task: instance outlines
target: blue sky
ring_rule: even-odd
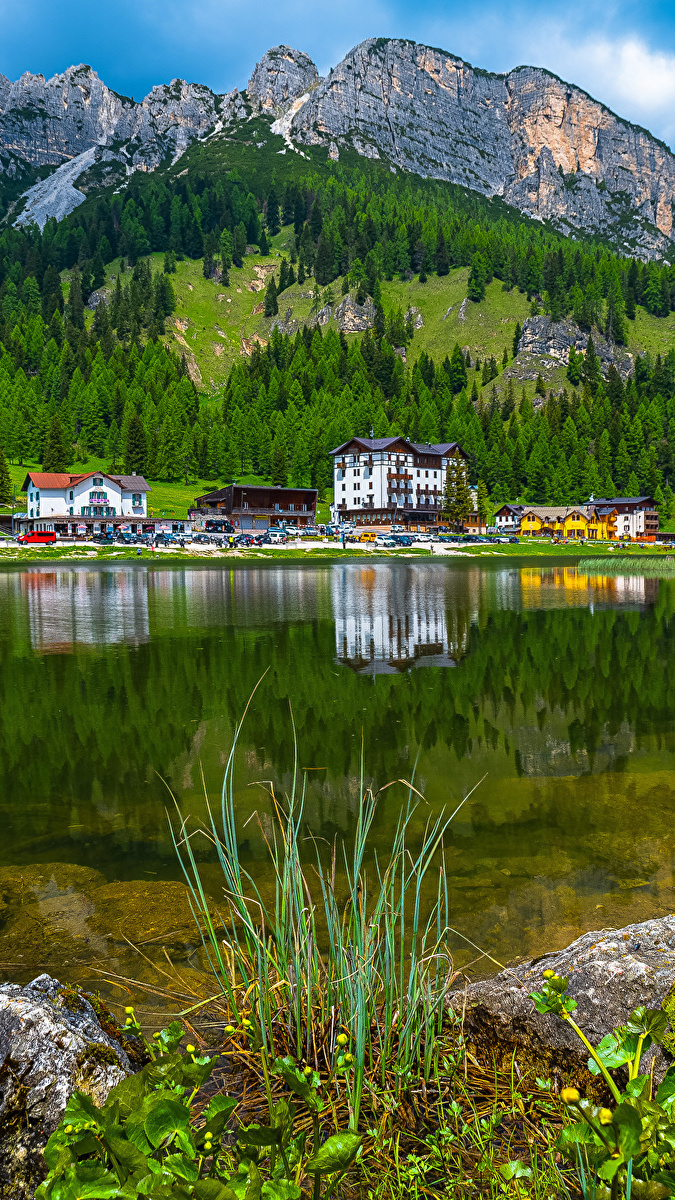
[[[154,85],[177,76],[204,83],[219,92],[245,86],[253,64],[267,48],[282,41],[310,53],[323,74],[357,42],[368,36],[408,37],[440,47],[491,70],[504,71],[523,62],[542,66],[581,86],[625,117],[645,126],[675,147],[675,5],[671,2],[572,0],[564,4],[531,0],[481,0],[480,4],[455,0],[318,0],[110,0],[0,0],[0,71],[13,80],[26,70],[51,75],[74,63],[88,62],[111,88],[139,99]]]

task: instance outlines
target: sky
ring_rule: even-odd
[[[309,53],[322,75],[365,37],[406,37],[443,49],[486,69],[503,72],[523,63],[544,67],[582,88],[624,117],[647,128],[675,148],[675,5],[672,0],[549,0],[373,0],[254,0],[57,0],[0,0],[0,72],[15,80],[25,71],[50,75],[82,62],[91,65],[112,89],[140,100],[154,85],[178,77],[205,84],[218,93],[245,86],[254,64],[267,49],[281,42]]]

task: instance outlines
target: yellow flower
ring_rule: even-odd
[[[195,1046],[189,1043],[186,1047],[186,1052],[192,1055],[195,1051]]]
[[[576,1103],[580,1100],[580,1094],[577,1088],[571,1087],[565,1087],[561,1093],[562,1102],[568,1105]]]
[[[243,1018],[241,1023],[244,1028],[250,1028],[252,1025],[251,1021],[245,1018]]]
[[[601,1108],[598,1115],[601,1124],[606,1125],[612,1123],[613,1116],[611,1110],[605,1108]]]
[[[345,1054],[344,1059],[345,1063],[351,1064],[354,1060],[352,1053],[349,1053]]]
[[[132,1006],[127,1006],[129,1007],[125,1007],[125,1014],[133,1014],[134,1012],[134,1007]]]
[[[227,1025],[225,1028],[224,1032],[228,1035],[230,1036],[236,1032],[235,1027],[231,1025]]]
[[[555,977],[555,973],[552,969],[548,969],[543,971],[543,979],[550,979]]]
[[[349,1043],[349,1038],[346,1034],[342,1033],[337,1036],[336,1042],[340,1046],[345,1046]]]

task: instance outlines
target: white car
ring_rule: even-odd
[[[279,544],[285,544],[287,541],[287,537],[285,532],[278,530],[269,530],[267,534],[270,543]]]
[[[432,540],[432,535],[427,533],[423,533],[419,534],[413,535],[415,542],[422,543],[430,543]]]

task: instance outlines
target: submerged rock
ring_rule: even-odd
[[[69,1097],[76,1089],[88,1095],[97,1104],[102,1104],[112,1087],[133,1071],[129,1056],[118,1040],[105,1031],[91,1003],[74,989],[62,987],[58,980],[42,974],[24,988],[10,984],[0,985],[0,1200],[28,1200],[46,1173],[41,1150],[61,1120]]]
[[[464,1028],[469,1050],[483,1060],[509,1066],[514,1056],[519,1070],[533,1069],[538,1076],[566,1079],[573,1075],[581,1089],[599,1088],[599,1083],[587,1070],[588,1053],[570,1027],[554,1014],[539,1015],[528,995],[541,989],[544,969],[569,978],[569,994],[578,1002],[574,1018],[594,1046],[616,1026],[625,1023],[632,1010],[641,1004],[651,1008],[663,1007],[675,1023],[675,997],[670,997],[675,981],[675,914],[616,929],[587,932],[565,949],[533,959],[453,994],[452,1007],[458,1015],[464,1014]],[[675,1035],[668,1033],[663,1047],[649,1052],[647,1062],[655,1057],[654,1074],[657,1081],[663,1076],[675,1047]]]

